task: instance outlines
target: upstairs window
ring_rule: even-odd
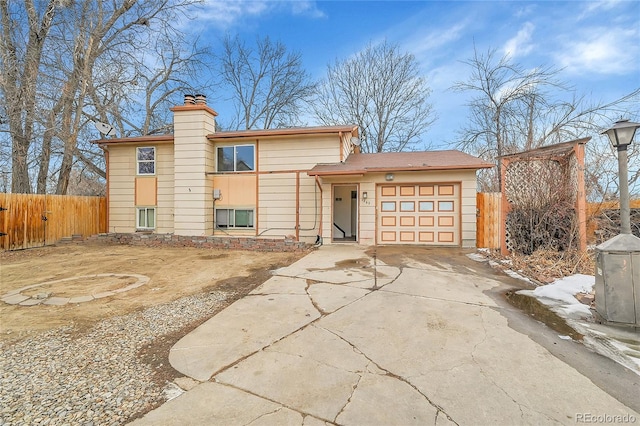
[[[233,146],[223,146],[217,148],[217,172],[232,172],[255,171],[255,145],[235,145]]]
[[[137,175],[155,175],[155,147],[137,147]]]

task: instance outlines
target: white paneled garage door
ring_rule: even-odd
[[[377,244],[410,244],[433,245],[460,245],[460,183],[442,183],[440,184],[409,184],[379,185],[377,189]]]

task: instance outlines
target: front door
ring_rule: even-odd
[[[350,184],[352,185],[334,185],[332,189],[333,190],[332,215],[332,239],[334,242],[357,241],[358,219],[358,185]]]

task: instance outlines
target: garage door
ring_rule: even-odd
[[[378,244],[410,244],[433,245],[460,245],[460,185],[455,183],[444,183],[442,184],[421,184],[379,185],[377,192],[378,221],[377,226],[377,238]]]

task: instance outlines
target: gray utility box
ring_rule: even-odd
[[[630,234],[621,234],[597,246],[596,251],[595,298],[595,309],[606,321],[622,324],[640,326],[640,239]]]

